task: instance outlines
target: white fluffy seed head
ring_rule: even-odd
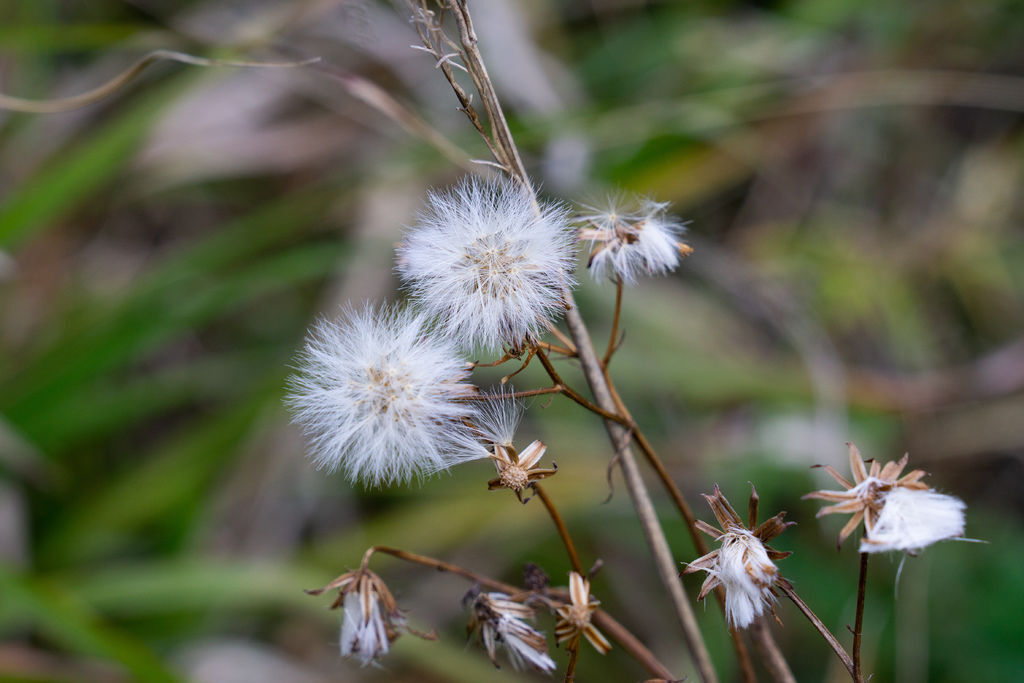
[[[898,487],[888,492],[883,499],[883,507],[871,529],[861,542],[860,552],[871,552],[904,551],[913,553],[935,542],[963,536],[965,523],[964,511],[966,506],[960,499],[931,490],[920,490]]]
[[[295,420],[303,426],[316,464],[326,469],[343,471],[351,480],[374,485],[389,484],[436,472],[464,460],[482,457],[470,447],[474,438],[463,420],[474,415],[474,407],[457,399],[475,391],[465,380],[468,372],[453,343],[431,333],[423,316],[393,307],[374,308],[367,306],[359,310],[345,309],[341,322],[320,321],[311,332],[299,360],[297,373],[290,381],[291,392],[287,399]]]
[[[430,192],[426,209],[420,214],[398,249],[398,269],[415,300],[424,311],[437,318],[450,337],[466,348],[481,346],[491,351],[507,347],[517,347],[563,310],[562,288],[572,285],[570,274],[574,258],[574,241],[565,208],[549,204],[535,206],[530,196],[511,181],[478,179],[470,176],[448,191]]]
[[[708,571],[721,580],[726,592],[726,613],[730,623],[739,628],[744,628],[750,625],[757,616],[761,615],[774,598],[770,590],[778,576],[778,570],[767,554],[764,544],[748,530],[733,528],[721,537],[722,544],[714,567]]]
[[[608,209],[601,211],[590,208],[591,213],[579,217],[584,226],[580,234],[582,240],[590,241],[594,251],[589,265],[592,275],[598,279],[608,276],[616,276],[628,283],[634,283],[640,275],[658,275],[672,271],[677,267],[683,254],[690,249],[679,241],[685,230],[684,224],[667,212],[668,204],[645,198],[634,202],[636,206],[630,207],[621,198],[610,201]]]

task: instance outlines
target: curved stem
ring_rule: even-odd
[[[852,656],[853,662],[853,678],[856,683],[863,683],[864,679],[861,666],[861,658],[860,654],[862,638],[863,617],[866,593],[866,582],[868,562],[869,557],[868,553],[860,553],[860,563],[856,609],[855,624],[853,632]]]
[[[575,672],[579,651],[579,641],[574,646],[569,649],[569,660],[564,678],[564,683],[572,683],[575,678]]]
[[[789,582],[781,577],[776,584],[783,592],[797,607],[819,632],[839,658],[850,675],[854,677],[854,664],[852,659],[835,636],[829,630],[811,609],[799,596]]]
[[[623,292],[623,282],[620,276],[616,280],[616,294],[614,311],[612,325],[607,348],[601,364],[606,370],[612,356],[616,349],[619,329]]]
[[[582,577],[586,575],[581,564],[573,542],[566,526],[554,503],[547,494],[542,485],[538,482],[534,482],[532,486],[538,497],[542,502],[550,515],[569,556],[570,562],[574,571],[578,572]]]

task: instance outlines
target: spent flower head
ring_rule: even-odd
[[[681,257],[692,253],[693,249],[680,240],[685,225],[666,212],[668,204],[642,198],[634,208],[624,205],[621,200],[612,202],[608,210],[600,211],[594,209],[579,218],[586,226],[579,231],[579,240],[591,242],[592,249],[587,266],[595,278],[612,275],[628,283],[634,283],[638,276],[663,274],[677,268]]]
[[[481,456],[472,447],[472,434],[464,422],[476,412],[474,406],[459,400],[477,392],[466,380],[468,372],[453,343],[430,332],[425,316],[394,307],[373,308],[368,305],[360,310],[347,309],[341,322],[320,321],[311,332],[299,361],[298,373],[291,379],[288,401],[297,422],[303,425],[317,466],[343,471],[352,480],[375,485],[399,482],[438,471],[460,462]]]
[[[479,628],[480,638],[491,661],[498,668],[496,647],[500,644],[504,646],[514,667],[521,670],[528,665],[541,671],[550,672],[557,666],[548,654],[547,642],[543,634],[529,625],[526,620],[533,620],[536,614],[534,609],[499,592],[477,594],[472,603],[470,621],[466,630],[471,633]]]
[[[936,492],[920,480],[927,474],[919,468],[901,476],[910,458],[906,454],[899,460],[882,464],[872,459],[870,468],[855,445],[847,443],[854,481],[850,482],[830,466],[823,467],[845,490],[820,490],[804,495],[803,499],[821,499],[835,503],[818,510],[817,517],[840,513],[852,514],[851,518],[839,533],[837,545],[841,545],[863,520],[865,529],[859,552],[905,551],[912,554],[935,542],[963,536],[965,503],[957,498]]]
[[[569,573],[569,586],[570,602],[556,607],[555,612],[558,617],[555,632],[558,644],[565,643],[568,650],[577,648],[581,637],[585,637],[598,652],[605,655],[612,647],[607,639],[591,622],[592,615],[599,605],[599,601],[590,594],[590,582],[575,571]]]
[[[534,202],[531,196],[513,181],[467,177],[450,190],[429,193],[427,206],[406,234],[398,252],[398,269],[416,302],[429,314],[436,317],[452,339],[467,348],[479,345],[491,350],[523,347],[534,334],[564,310],[563,289],[573,284],[569,273],[573,265],[574,243],[566,212],[561,206]]]
[[[512,443],[522,414],[521,404],[510,398],[501,397],[482,403],[474,420],[475,428],[481,438],[480,450],[494,462],[498,476],[487,483],[490,490],[505,488],[513,491],[519,500],[523,501],[523,491],[531,484],[557,473],[557,466],[550,468],[538,467],[547,447],[540,440],[534,440],[519,453]]]
[[[774,602],[774,594],[772,588],[779,578],[779,572],[773,561],[790,556],[790,552],[774,550],[766,543],[796,523],[783,521],[786,512],[781,512],[757,526],[757,494],[752,485],[749,506],[749,526],[744,526],[743,522],[716,485],[712,496],[704,495],[720,526],[720,530],[698,519],[697,527],[721,543],[719,548],[688,564],[683,574],[706,570],[708,575],[697,598],[702,600],[719,585],[725,588],[725,610],[729,623],[738,628],[746,628]]]
[[[310,595],[318,595],[328,590],[338,589],[338,596],[331,606],[333,610],[343,605],[343,616],[340,640],[340,649],[343,656],[353,656],[358,658],[364,666],[388,652],[391,644],[403,631],[428,639],[436,638],[435,634],[424,634],[410,629],[392,594],[379,576],[365,567],[342,575],[322,588],[308,591]]]

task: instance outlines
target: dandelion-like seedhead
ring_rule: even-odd
[[[439,471],[459,462],[482,457],[464,420],[474,416],[473,405],[457,400],[476,393],[475,387],[464,381],[469,374],[453,343],[430,332],[425,317],[397,307],[346,309],[341,322],[321,321],[312,330],[299,360],[298,372],[290,381],[291,392],[287,400],[296,421],[304,427],[316,465],[332,470],[341,470],[352,480],[374,485],[396,483]]]
[[[692,248],[679,240],[685,230],[684,224],[666,212],[669,204],[642,198],[635,209],[624,206],[621,200],[613,201],[607,210],[601,211],[588,207],[590,213],[579,217],[586,227],[580,229],[579,240],[591,242],[592,249],[588,265],[593,277],[614,276],[628,283],[634,283],[639,275],[658,275],[674,270],[682,257],[692,252]]]
[[[451,190],[429,193],[427,205],[398,248],[398,269],[416,302],[430,315],[436,317],[449,336],[465,348],[481,345],[489,350],[520,347],[541,328],[564,310],[562,290],[572,284],[570,273],[574,258],[574,239],[563,207],[541,203],[538,207],[522,188],[510,181],[465,178]]]
[[[845,490],[820,490],[807,494],[802,498],[827,500],[835,504],[820,509],[816,516],[845,513],[853,515],[839,533],[839,546],[864,521],[865,531],[859,552],[905,551],[912,554],[935,542],[963,536],[965,503],[957,498],[936,492],[920,480],[927,474],[918,469],[901,476],[908,463],[909,455],[883,465],[872,459],[869,467],[854,444],[848,446],[850,463],[854,481],[850,481],[828,466],[824,468]]]
[[[470,633],[479,628],[481,639],[491,661],[498,668],[496,647],[503,644],[515,669],[523,669],[527,665],[545,672],[553,671],[557,665],[548,654],[547,643],[543,633],[530,626],[526,621],[535,619],[535,611],[529,606],[513,600],[505,593],[493,592],[478,594],[472,604],[472,611],[468,629]]]
[[[725,611],[729,623],[738,628],[745,628],[773,604],[774,599],[773,586],[779,578],[779,572],[773,561],[786,557],[792,553],[774,550],[766,543],[795,523],[783,521],[784,511],[757,526],[757,495],[752,486],[750,504],[749,527],[745,525],[716,485],[713,496],[704,495],[722,529],[717,529],[702,521],[697,522],[698,528],[722,543],[719,548],[688,564],[683,574],[706,570],[708,574],[697,599],[702,600],[719,585],[725,588]]]

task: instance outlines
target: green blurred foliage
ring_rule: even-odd
[[[905,562],[876,560],[870,574],[864,662],[877,681],[1009,681],[1024,671],[1022,453],[1024,239],[1019,189],[1024,158],[1024,14],[1013,0],[890,3],[845,1],[652,3],[563,1],[508,4],[521,22],[504,24],[504,39],[479,15],[481,41],[530,168],[552,196],[591,203],[618,188],[654,195],[690,221],[695,252],[672,277],[644,282],[625,296],[625,343],[611,367],[622,393],[701,517],[709,517],[698,494],[716,484],[738,505],[756,483],[764,516],[785,508],[798,524],[774,544],[795,553],[780,568],[841,639],[853,617],[857,559],[852,544],[836,552],[837,519],[818,520],[801,495],[826,483],[809,465],[841,462],[845,439],[884,461],[908,451],[936,485],[968,501],[968,534],[985,544],[946,543]],[[111,98],[79,111],[49,116],[0,114],[0,677],[4,680],[524,680],[535,676],[494,670],[475,646],[465,647],[464,582],[380,559],[379,567],[417,627],[439,631],[438,643],[402,637],[382,669],[362,669],[337,657],[337,616],[303,592],[355,565],[366,546],[381,542],[448,559],[513,582],[525,562],[539,563],[560,584],[569,566],[541,508],[484,488],[492,467],[482,462],[408,488],[369,492],[311,468],[281,402],[289,366],[310,322],[349,299],[400,297],[390,270],[391,248],[428,186],[449,183],[459,171],[439,153],[314,69],[272,72],[159,65]],[[405,20],[386,5],[212,0],[205,2],[19,0],[0,6],[0,91],[25,97],[67,96],[93,88],[154,47],[278,59],[309,53],[379,85],[476,159],[486,154],[428,60],[406,48],[414,37]],[[597,421],[567,402],[536,400],[522,432],[546,441],[561,471],[549,484],[586,561],[604,560],[594,593],[675,671],[690,669],[621,484],[607,499],[609,450]],[[843,680],[834,659],[791,605],[779,604],[777,636],[801,680]],[[617,648],[603,659],[584,651],[577,680],[635,680],[643,673]],[[608,330],[613,289],[580,273],[579,301],[599,340]],[[725,681],[737,675],[720,615],[713,605],[697,612]],[[654,491],[676,558],[691,561],[695,551],[668,498]],[[503,61],[500,40],[529,47],[546,72]],[[536,367],[516,379],[520,389],[544,384]],[[580,373],[567,362],[566,378],[581,385]],[[567,161],[557,150],[583,144]]]

